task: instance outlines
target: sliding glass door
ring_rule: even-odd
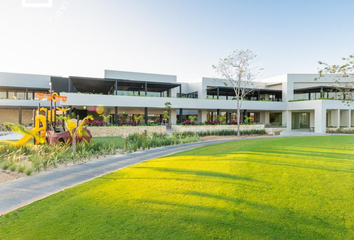
[[[293,112],[292,115],[292,129],[306,129],[310,128],[310,113],[303,113]]]

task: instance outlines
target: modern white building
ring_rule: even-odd
[[[227,122],[236,118],[236,104],[233,89],[225,86],[221,80],[210,78],[203,78],[197,82],[184,83],[178,82],[176,76],[170,75],[153,74],[106,70],[103,78],[76,77],[72,76],[67,78],[52,76],[8,73],[0,73],[0,123],[10,121],[25,124],[32,123],[33,110],[40,104],[45,107],[49,107],[49,102],[37,99],[37,93],[48,93],[50,82],[54,91],[68,98],[61,105],[72,109],[82,118],[90,114],[98,118],[97,109],[102,110],[105,115],[111,114],[113,124],[128,120],[137,115],[143,115],[146,123],[161,123],[166,101],[171,103],[170,118],[170,124],[176,124],[186,119],[190,116],[196,116],[199,122],[216,119],[218,115],[224,115]],[[247,115],[252,122],[265,124],[269,126],[286,126],[288,130],[301,129],[318,133],[325,133],[327,127],[351,127],[354,123],[354,105],[348,105],[343,102],[343,94],[334,87],[335,76],[329,75],[317,80],[318,74],[287,74],[269,78],[256,83],[256,91],[248,95],[242,105],[242,119]]]

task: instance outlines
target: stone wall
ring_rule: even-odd
[[[132,134],[139,133],[137,134],[142,134],[146,131],[148,135],[152,135],[152,133],[165,134],[166,134],[166,127],[164,126],[122,126],[120,127],[88,127],[93,137],[113,137],[117,136],[124,137],[124,138]]]
[[[175,132],[184,132],[188,131],[193,132],[204,132],[211,131],[230,130],[237,130],[237,125],[173,125],[172,127],[172,131]],[[241,125],[240,128],[241,131],[253,130],[257,129],[258,130],[264,130],[266,126],[262,125]]]
[[[13,123],[19,123],[19,109],[17,108],[11,108],[7,109],[0,109],[0,123],[10,122]],[[33,119],[33,110],[31,109],[23,109],[22,107],[22,124],[27,125],[32,124],[33,122],[32,117]]]
[[[287,130],[284,126],[283,128],[265,128],[266,133],[270,135],[280,135],[280,132]]]

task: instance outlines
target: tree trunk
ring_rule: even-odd
[[[76,153],[76,132],[75,132],[72,137],[74,139],[72,139],[73,153]]]
[[[238,97],[237,100],[237,136],[240,136],[240,101]]]

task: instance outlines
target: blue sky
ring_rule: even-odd
[[[301,73],[316,72],[319,60],[335,63],[343,57],[354,53],[354,30],[352,12],[354,1],[297,0],[297,1],[259,0],[238,1],[182,0],[176,1],[164,0],[53,0],[53,8],[23,8],[20,0],[0,0],[0,71],[48,74],[63,76],[76,75],[103,77],[103,69],[110,69],[170,74],[177,75],[180,81],[196,81],[203,76],[216,76],[210,66],[236,49],[250,49],[259,55],[258,66],[264,68],[263,77],[267,77],[287,73]]]

